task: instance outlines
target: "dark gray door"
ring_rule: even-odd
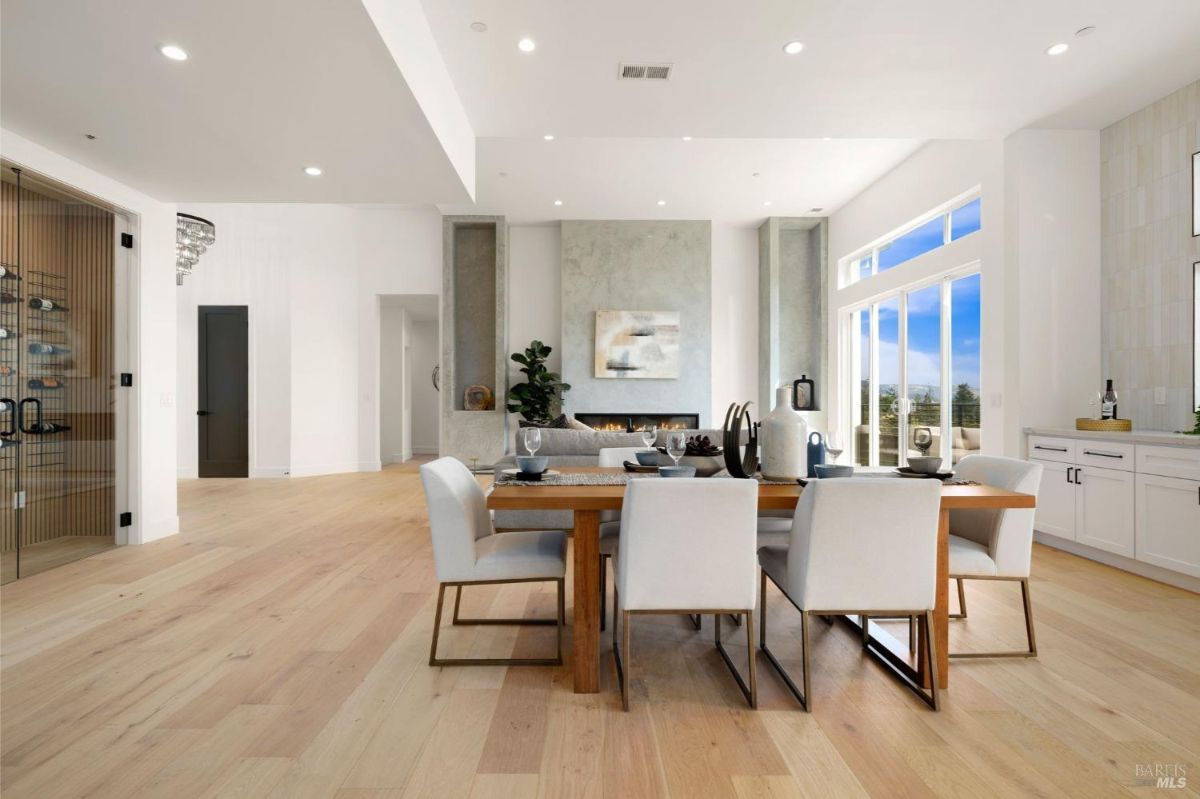
[[[200,306],[198,338],[198,399],[199,477],[248,477],[248,315],[246,306]]]

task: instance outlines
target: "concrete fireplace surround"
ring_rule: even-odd
[[[711,327],[711,223],[707,221],[567,221],[561,227],[562,365],[563,379],[572,385],[569,398],[572,413],[609,413],[632,409],[646,413],[693,411],[700,413],[700,427],[711,427],[712,358]],[[677,310],[681,315],[680,377],[672,380],[595,378],[593,370],[596,310]]]

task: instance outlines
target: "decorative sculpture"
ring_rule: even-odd
[[[758,424],[754,423],[750,415],[749,408],[752,402],[747,402],[743,405],[731,404],[727,411],[723,425],[723,452],[727,471],[732,478],[753,479],[758,468]],[[744,420],[747,432],[747,441],[743,455],[741,447],[741,433]]]

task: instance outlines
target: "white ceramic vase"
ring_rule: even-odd
[[[808,427],[802,415],[792,408],[792,386],[788,384],[776,389],[775,407],[762,421],[760,429],[760,466],[763,476],[771,480],[790,481],[807,476],[807,449]]]

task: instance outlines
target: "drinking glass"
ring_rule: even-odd
[[[525,447],[529,455],[533,456],[540,447],[542,442],[541,429],[534,427],[524,429],[524,441]]]
[[[830,463],[835,463],[844,450],[840,433],[827,433],[825,440],[825,448],[830,457]]]
[[[641,433],[642,439],[646,447],[652,447],[656,439],[657,431],[656,426],[652,424],[648,424],[640,431]]]
[[[681,458],[686,452],[686,445],[687,437],[685,433],[681,432],[670,432],[667,438],[667,454],[673,459],[675,466],[678,466]]]

